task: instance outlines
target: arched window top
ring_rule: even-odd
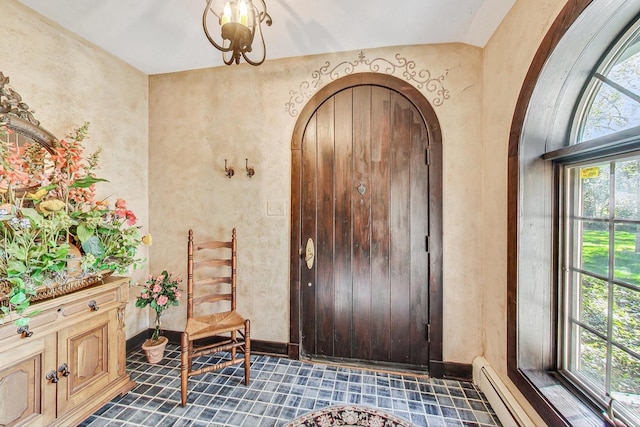
[[[634,25],[619,38],[603,57],[591,78],[578,104],[579,106],[574,123],[576,128],[574,143],[579,143],[592,140],[637,128],[638,132],[633,132],[640,135],[640,21],[636,21]]]

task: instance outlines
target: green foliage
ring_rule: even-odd
[[[582,275],[580,294],[580,320],[605,336],[608,329],[608,320],[609,306],[613,310],[612,323],[612,340],[614,344],[611,355],[612,370],[611,383],[611,392],[640,394],[640,361],[627,350],[640,354],[640,290],[633,286],[629,287],[613,284],[611,301],[608,282],[586,275]],[[615,262],[614,275],[617,280],[621,280],[633,285],[640,285],[640,253],[635,252],[636,234],[628,232],[616,232],[614,248],[615,252]],[[583,330],[580,339],[580,364],[582,372],[603,388],[607,354],[607,348],[605,340]],[[607,274],[609,243],[608,233],[603,231],[586,231],[583,235],[583,269],[606,276]]]
[[[99,150],[85,158],[82,142],[88,132],[88,122],[68,136],[67,140],[57,141],[50,156],[51,167],[46,174],[35,172],[29,156],[35,143],[28,142],[19,146],[7,143],[0,132],[0,265],[0,289],[5,289],[5,293],[0,295],[0,323],[14,312],[19,316],[15,323],[26,324],[29,320],[26,316],[31,298],[39,287],[68,282],[67,263],[71,245],[81,246],[82,256],[80,278],[111,271],[117,274],[128,274],[130,267],[136,268],[142,260],[137,258],[137,249],[142,242],[134,213],[127,208],[125,200],[119,198],[113,208],[104,200],[95,200],[95,184],[107,181],[96,177],[93,172],[98,168]]]

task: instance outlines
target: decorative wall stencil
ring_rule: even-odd
[[[352,74],[357,71],[365,71],[394,75],[413,83],[415,87],[424,93],[429,92],[436,95],[431,100],[435,106],[441,106],[449,96],[449,90],[445,88],[443,83],[445,76],[432,77],[431,71],[424,69],[416,72],[416,62],[403,57],[399,54],[395,54],[395,62],[385,58],[366,59],[362,50],[355,61],[343,61],[332,67],[329,61],[312,73],[312,80],[302,82],[298,90],[290,90],[290,100],[285,104],[286,110],[293,118],[299,114],[298,106],[312,96],[315,91],[324,85],[326,79],[332,81],[344,76]]]

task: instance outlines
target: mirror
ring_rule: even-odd
[[[7,189],[9,185],[19,195],[24,192],[39,187],[47,173],[51,160],[50,154],[52,154],[57,143],[55,136],[40,126],[40,122],[36,120],[28,105],[22,101],[21,95],[9,86],[9,79],[0,71],[0,147],[3,159],[11,158],[10,165],[0,163],[0,192]]]

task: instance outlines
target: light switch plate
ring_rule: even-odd
[[[267,215],[270,216],[284,216],[286,213],[285,202],[267,202]]]

